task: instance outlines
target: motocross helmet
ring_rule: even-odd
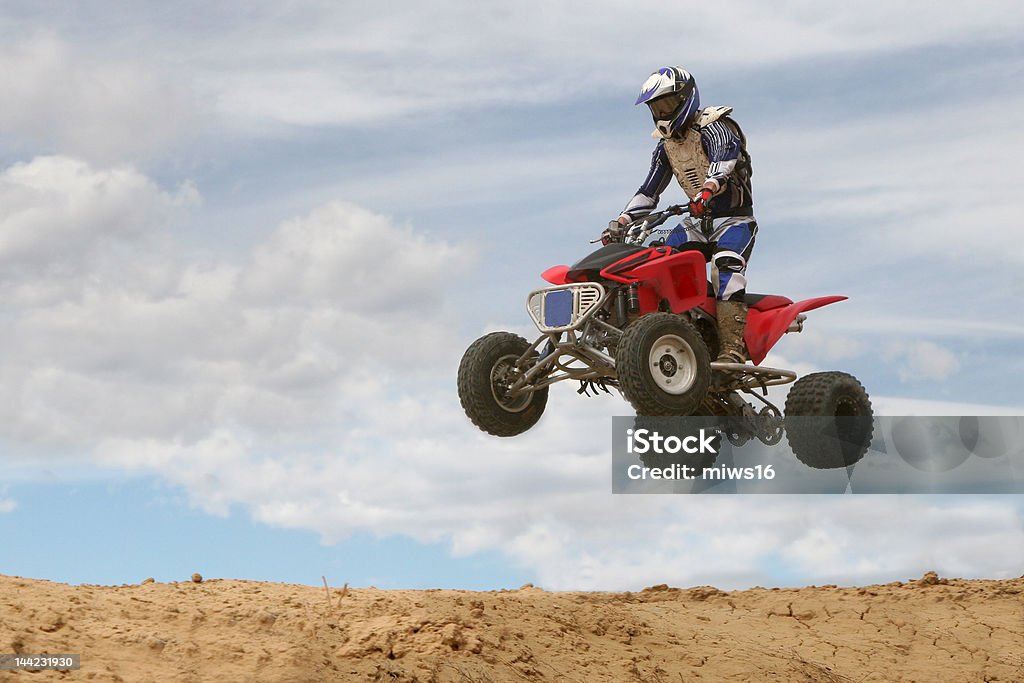
[[[686,125],[700,108],[699,91],[691,74],[680,66],[663,68],[652,74],[644,83],[635,104],[647,104],[651,111],[656,127],[655,133],[662,138],[669,138]]]

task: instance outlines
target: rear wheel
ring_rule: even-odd
[[[824,469],[843,467],[854,464],[864,456],[870,444],[873,432],[872,407],[866,390],[854,376],[841,372],[822,372],[807,375],[798,380],[790,390],[785,403],[785,423],[788,443],[795,456],[803,463],[813,468]]]
[[[706,394],[710,379],[709,355],[705,343],[695,328],[680,316],[669,313],[651,313],[641,317],[627,327],[619,341],[616,353],[616,366],[620,389],[638,415],[655,416],[683,416],[692,414],[700,405]]]
[[[521,376],[515,362],[531,347],[521,336],[506,332],[494,332],[478,339],[465,352],[459,367],[457,383],[460,402],[470,420],[482,430],[492,435],[505,437],[519,435],[534,426],[544,412],[548,396],[548,387],[524,393],[510,393],[510,386]]]

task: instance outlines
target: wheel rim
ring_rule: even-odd
[[[648,365],[652,376],[658,387],[667,393],[674,395],[684,394],[692,388],[697,379],[697,367],[696,356],[690,344],[677,335],[664,335],[656,340],[651,348]]]
[[[498,405],[503,409],[509,412],[517,413],[526,409],[530,403],[533,394],[530,392],[513,396],[508,395],[510,387],[518,377],[515,365],[519,357],[511,353],[498,359],[492,367],[490,375],[490,386],[492,395]]]

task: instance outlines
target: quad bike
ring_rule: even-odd
[[[784,333],[801,332],[806,312],[847,298],[843,296],[826,296],[796,302],[779,295],[747,294],[748,315],[744,338],[751,364],[710,362],[718,352],[716,301],[707,279],[705,254],[697,250],[677,251],[658,242],[644,245],[656,228],[672,216],[688,212],[685,206],[673,206],[627,225],[624,242],[606,244],[571,266],[552,266],[541,275],[552,285],[529,293],[527,311],[542,334],[532,343],[510,332],[491,332],[469,345],[460,364],[457,383],[461,403],[470,420],[483,431],[496,436],[515,436],[531,428],[544,413],[550,385],[565,380],[579,380],[581,395],[615,387],[641,416],[709,416],[726,418],[728,440],[738,446],[755,437],[769,446],[781,441],[785,425],[782,411],[767,399],[767,387],[794,382],[785,403],[785,416],[857,418],[843,421],[838,439],[859,444],[852,453],[845,449],[840,462],[822,446],[836,441],[836,431],[824,435],[819,428],[788,430],[788,441],[796,456],[810,466],[822,468],[849,464],[863,456],[872,432],[871,405],[866,391],[854,376],[840,372],[819,372],[798,379],[793,371],[759,365]]]

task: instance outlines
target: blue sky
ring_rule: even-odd
[[[1022,414],[1015,380],[1022,374],[1020,148],[1021,9],[1014,3],[987,3],[968,12],[940,3],[731,5],[726,22],[713,4],[590,3],[585,14],[568,4],[396,3],[386,13],[349,3],[135,3],[129,8],[94,2],[7,4],[0,18],[0,318],[8,324],[0,343],[0,528],[6,537],[80,539],[81,552],[3,552],[0,571],[75,582],[182,578],[190,573],[317,583],[321,574],[353,585],[507,587],[529,580],[553,588],[634,588],[658,582],[734,586],[893,580],[935,569],[967,576],[1018,576],[1024,550],[1020,497],[738,498],[734,500],[611,498],[607,466],[611,416],[628,410],[619,397],[580,400],[568,386],[556,391],[537,430],[509,442],[482,436],[462,416],[452,384],[459,357],[470,341],[489,329],[531,332],[522,303],[546,266],[576,259],[643,180],[651,147],[649,115],[631,106],[640,83],[659,66],[682,63],[696,75],[705,103],[731,105],[750,141],[760,235],[749,269],[750,289],[798,298],[841,292],[851,300],[811,314],[804,334],[786,340],[767,362],[799,370],[842,369],[858,375],[887,414]]]

